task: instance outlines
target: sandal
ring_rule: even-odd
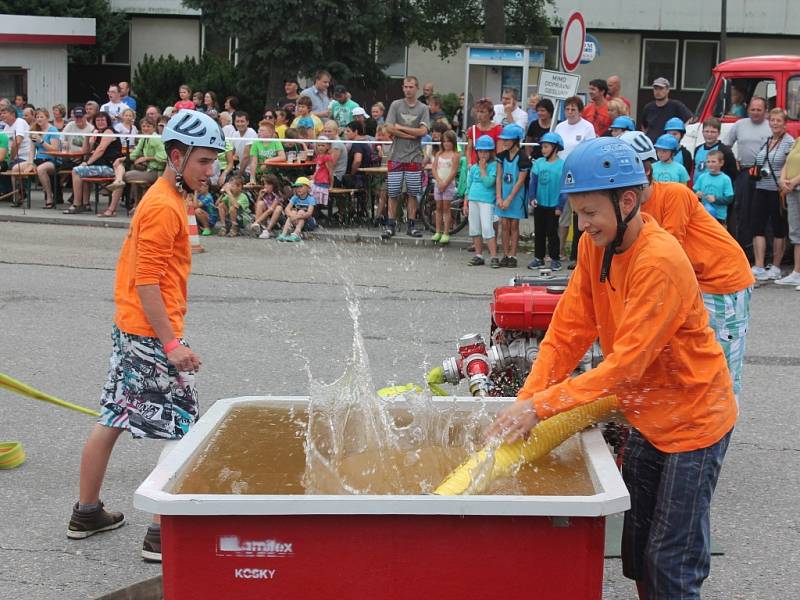
[[[62,211],[62,214],[71,215],[78,214],[84,212],[83,207],[79,207],[74,205],[70,205],[66,210]]]
[[[101,213],[97,213],[96,217],[104,218],[113,217],[116,215],[116,211],[113,211],[109,209],[106,209],[105,211]]]
[[[55,209],[55,204],[51,202],[49,203],[45,203],[45,206],[44,204],[43,209],[47,210],[51,209]]]

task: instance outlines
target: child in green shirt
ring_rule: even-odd
[[[236,176],[223,186],[221,195],[217,202],[217,208],[219,215],[219,222],[225,224],[229,222],[230,226],[226,236],[230,237],[234,237],[238,236],[240,230],[248,226],[252,223],[252,215],[249,197],[243,193],[243,178]]]

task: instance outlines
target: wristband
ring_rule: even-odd
[[[179,341],[176,339],[172,339],[171,341],[163,345],[165,354],[167,354],[171,352],[181,345]]]

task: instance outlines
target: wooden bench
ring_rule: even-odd
[[[26,201],[26,208],[31,209],[31,186],[32,178],[38,178],[37,171],[29,172],[24,172],[14,171],[12,167],[12,170],[0,172],[0,176],[11,176],[14,183],[12,192],[3,196],[3,198],[12,197],[12,206],[20,206],[22,202],[16,202],[15,198],[18,192]],[[19,188],[17,189],[16,183],[19,183]]]
[[[114,182],[114,177],[84,177],[80,179],[82,183],[93,185],[95,204],[94,211],[96,215],[99,211],[99,205],[100,189],[104,186]]]
[[[338,207],[338,211],[340,218],[340,224],[349,224],[354,216],[366,216],[366,208],[360,200],[366,197],[364,189],[358,188],[338,188],[334,187],[329,189],[329,209],[328,220],[330,221],[332,217],[334,198],[341,199],[350,199],[342,212],[342,207]]]

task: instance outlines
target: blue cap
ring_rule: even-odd
[[[610,128],[623,129],[629,131],[634,131],[636,128],[635,123],[631,117],[627,116],[617,116],[611,124]]]
[[[616,138],[608,137],[601,137],[582,142],[567,157],[563,169],[563,183],[561,191],[568,194],[588,192],[646,185],[648,182],[643,163],[632,147]]]
[[[553,132],[547,132],[539,139],[540,143],[549,143],[555,145],[562,150],[564,149],[564,145],[562,137],[558,134]]]
[[[685,124],[679,117],[673,117],[668,119],[664,127],[664,132],[673,131],[679,131],[685,133],[686,131]]]
[[[520,140],[524,137],[525,133],[522,127],[516,124],[509,124],[504,126],[501,132],[497,138],[507,140]]]
[[[486,135],[482,135],[476,140],[475,147],[476,151],[491,151],[495,150],[495,143],[491,136]]]
[[[669,134],[662,134],[656,141],[654,145],[655,149],[671,150],[669,151],[676,152],[679,148],[679,143],[677,139],[673,136]]]

